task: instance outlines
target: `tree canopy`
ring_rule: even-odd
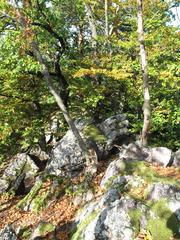
[[[104,1],[92,0],[34,0],[14,1],[0,0],[0,101],[0,159],[4,159],[5,155],[13,153],[19,150],[24,150],[34,143],[41,143],[49,131],[53,116],[57,118],[60,125],[55,137],[60,139],[67,127],[62,114],[49,90],[42,74],[41,66],[35,57],[30,43],[34,40],[38,43],[39,49],[53,82],[70,114],[73,119],[86,118],[91,118],[98,122],[111,115],[122,111],[126,113],[130,121],[130,132],[140,134],[143,122],[143,113],[142,109],[143,103],[143,89],[141,69],[139,57],[139,47],[137,29],[137,5],[136,0],[125,0],[121,1],[113,0]],[[180,40],[178,27],[170,24],[173,17],[172,9],[180,6],[180,1],[166,1],[158,0],[150,1],[144,0],[144,8],[143,12],[145,44],[148,58],[148,76],[151,99],[151,125],[149,133],[149,143],[157,145],[161,144],[176,149],[180,146],[178,139],[180,110],[179,105],[179,87],[178,83],[179,71],[179,46]],[[20,25],[20,16],[16,13],[17,6],[26,17],[27,27],[23,29]]]

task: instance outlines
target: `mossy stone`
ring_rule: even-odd
[[[158,202],[154,203],[152,202],[149,204],[151,208],[152,214],[153,212],[153,217],[149,218],[146,228],[149,230],[153,237],[153,239],[160,240],[168,240],[174,237],[177,239],[180,239],[180,232],[179,234],[180,223],[177,218],[175,214],[170,211],[167,200],[162,198]]]
[[[91,124],[87,126],[83,129],[83,133],[86,138],[88,138],[92,139],[96,142],[102,144],[106,141],[106,138],[96,126],[92,124]]]
[[[71,240],[84,240],[83,238],[83,234],[84,228],[85,230],[87,226],[97,217],[98,213],[98,211],[94,211],[88,215],[85,219],[81,221],[77,227],[77,230],[76,231],[71,238]]]

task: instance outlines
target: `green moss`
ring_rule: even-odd
[[[26,206],[30,206],[29,205],[36,196],[40,190],[42,186],[42,181],[41,181],[37,183],[36,183],[29,193],[17,204],[17,207],[22,209]]]
[[[46,192],[44,192],[39,196],[40,195],[36,196],[36,198],[32,200],[32,205],[31,203],[32,209],[35,213],[37,213],[44,208],[47,204],[48,197],[50,192],[48,191]]]
[[[110,177],[106,183],[105,185],[105,189],[107,190],[111,188],[115,188],[116,189],[121,193],[125,193],[127,190],[126,185],[125,183],[119,184],[121,183],[113,183],[115,179],[119,176],[121,175],[116,175],[111,177]]]
[[[162,199],[155,203],[150,203],[151,210],[154,216],[150,218],[149,219],[146,227],[151,233],[153,237],[153,239],[160,240],[168,240],[173,237],[178,237],[179,240],[180,235],[178,231],[180,224],[177,219],[176,215],[171,212],[168,206],[167,200],[166,199]]]
[[[134,237],[139,233],[140,229],[140,222],[142,214],[142,212],[138,209],[134,209],[136,210],[132,210],[128,212],[128,214],[130,217],[132,226],[133,226]]]
[[[97,217],[98,213],[98,211],[94,211],[91,213],[82,221],[81,222],[78,226],[76,231],[71,238],[71,240],[84,240],[82,234],[83,236],[83,232],[86,227]]]
[[[55,230],[55,226],[53,224],[49,223],[47,223],[41,222],[38,228],[39,228],[39,233],[40,231],[41,236],[45,236],[49,233],[53,232]]]
[[[95,125],[91,124],[87,126],[83,129],[83,135],[84,133],[85,137],[93,139],[93,140],[102,144],[106,141],[106,138]]]
[[[177,178],[170,177],[166,177],[158,175],[158,173],[149,167],[148,167],[144,161],[138,161],[128,162],[129,161],[125,162],[125,169],[123,173],[123,175],[137,175],[142,177],[145,181],[149,183],[160,182],[168,184],[171,184],[175,186],[180,187],[180,180],[175,179]]]
[[[28,227],[24,227],[26,228],[21,229],[18,235],[19,238],[24,240],[29,239],[32,232],[32,230]]]

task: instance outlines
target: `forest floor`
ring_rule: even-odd
[[[73,204],[73,200],[71,195],[65,194],[60,198],[54,201],[46,208],[41,211],[37,214],[31,211],[26,212],[21,210],[22,209],[17,208],[17,203],[25,196],[11,196],[4,194],[6,195],[0,196],[0,229],[2,229],[8,224],[13,223],[14,226],[19,227],[27,227],[33,229],[40,221],[49,222],[56,226],[56,239],[67,240],[69,239],[69,231],[70,227],[74,220],[76,213],[78,209]],[[99,187],[102,178],[109,163],[108,161],[103,161],[99,163],[97,175],[93,178],[92,184],[95,190],[95,198],[97,198],[103,194],[103,190]],[[180,173],[177,168],[173,167],[162,167],[154,165],[150,165],[149,167],[158,172],[159,175],[166,177],[172,177],[180,181]],[[84,180],[84,176],[81,175],[73,179],[74,183],[80,183]],[[145,239],[143,233],[140,234],[138,239]],[[51,181],[47,181],[45,187],[48,187],[51,183]],[[49,236],[46,236],[45,239],[53,239]]]

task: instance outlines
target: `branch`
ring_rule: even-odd
[[[57,32],[55,32],[49,24],[45,24],[37,22],[33,22],[32,25],[41,27],[43,29],[47,31],[60,43],[61,47],[61,55],[65,50],[65,43],[64,39],[60,36],[59,35]]]

